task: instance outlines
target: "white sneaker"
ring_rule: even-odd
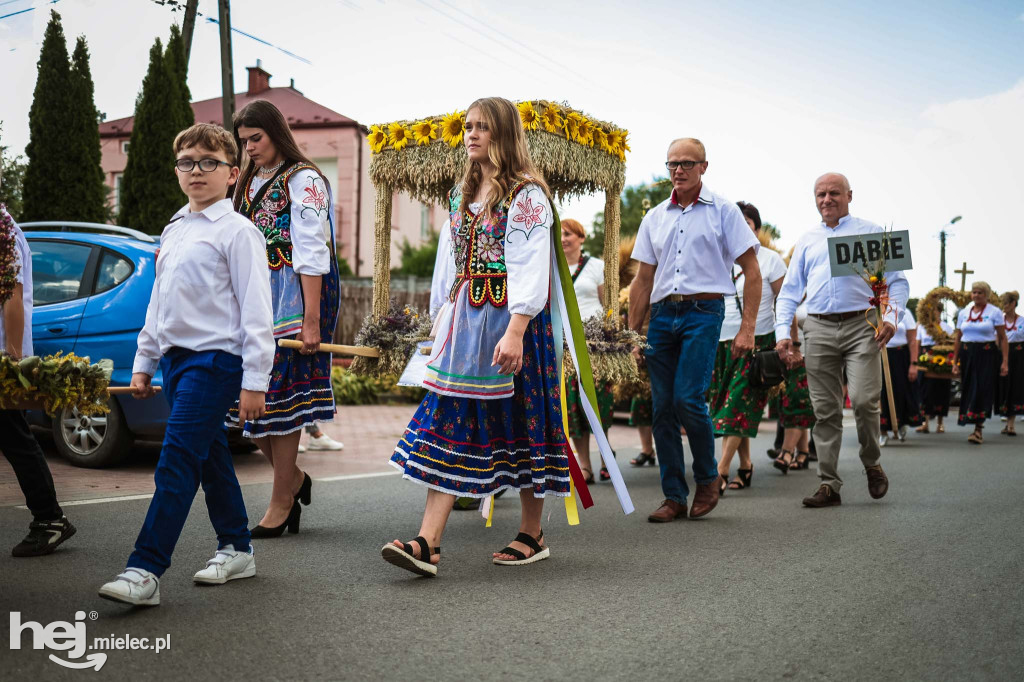
[[[300,443],[297,451],[298,453],[302,453],[306,452],[307,448],[303,445]]]
[[[98,591],[100,597],[114,601],[139,606],[155,606],[160,604],[159,579],[151,572],[138,568],[129,567],[113,581],[104,584]]]
[[[231,544],[222,549],[218,549],[214,557],[208,561],[206,567],[195,574],[193,578],[194,582],[205,584],[223,584],[228,581],[256,576],[256,570],[253,549],[251,545],[248,552],[235,551]]]
[[[309,437],[308,451],[325,451],[342,450],[344,447],[343,443],[333,440],[325,433],[318,437]]]
[[[884,435],[880,435],[879,440],[879,446],[884,448],[887,444],[888,440],[888,436],[883,434]]]

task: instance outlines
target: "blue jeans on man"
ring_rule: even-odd
[[[713,429],[705,397],[710,384],[719,337],[724,316],[724,303],[722,299],[685,301],[660,301],[652,304],[647,340],[651,348],[646,353],[646,362],[650,374],[653,408],[653,435],[658,455],[664,498],[686,505],[689,490],[685,478],[685,466],[680,426],[685,428],[693,456],[694,481],[699,485],[711,484],[718,476]]]
[[[228,446],[225,417],[240,393],[242,376],[241,357],[222,351],[193,351],[176,348],[170,350],[162,359],[163,393],[171,406],[163,446],[155,474],[156,490],[127,566],[145,569],[160,577],[170,565],[170,558],[201,482],[210,519],[218,537],[219,550],[231,544],[236,551],[248,552],[250,539],[246,510]]]

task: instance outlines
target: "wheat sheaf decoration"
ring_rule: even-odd
[[[573,109],[566,104],[544,100],[530,100],[517,103],[533,160],[557,197],[579,196],[603,190],[622,188],[624,182],[625,156],[629,150],[628,131]],[[454,111],[450,113],[416,119],[370,125],[367,139],[373,155],[369,173],[375,185],[386,185],[404,190],[419,200],[442,202],[463,171],[466,155],[461,148],[464,136],[465,111]]]

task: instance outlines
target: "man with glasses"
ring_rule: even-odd
[[[857,276],[832,277],[827,242],[828,237],[871,234],[883,231],[879,225],[849,215],[852,191],[846,177],[837,173],[828,173],[818,178],[814,187],[815,201],[823,222],[801,236],[796,245],[776,306],[777,349],[782,360],[792,367],[802,361],[798,344],[791,341],[790,328],[794,314],[806,291],[808,316],[804,324],[807,375],[810,396],[816,419],[814,434],[818,455],[819,488],[814,495],[803,499],[804,506],[815,508],[841,505],[838,460],[843,428],[843,369],[847,374],[849,394],[854,413],[861,461],[865,468],[870,497],[878,500],[887,493],[888,480],[879,463],[880,395],[882,387],[882,372],[880,354],[894,334],[909,294],[909,284],[902,272],[887,273],[891,307],[876,330],[872,325],[873,315],[867,315],[873,294],[867,283]]]
[[[742,324],[732,346],[735,356],[752,351],[762,280],[756,256],[760,244],[736,204],[719,196],[701,183],[708,166],[704,145],[695,138],[680,138],[669,145],[666,165],[673,185],[672,196],[648,212],[641,224],[632,255],[641,265],[630,287],[629,325],[639,333],[649,309],[650,315],[646,360],[650,375],[653,404],[653,433],[659,459],[665,502],[648,517],[650,522],[667,522],[686,517],[688,496],[680,424],[685,428],[693,456],[694,479],[697,487],[689,517],[703,517],[715,507],[719,497],[718,474],[712,425],[705,398],[709,386],[724,313],[724,295],[734,295],[733,264],[739,264],[745,277],[744,300],[751,302],[742,312]]]

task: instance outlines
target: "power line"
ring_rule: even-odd
[[[29,12],[34,11],[38,6],[33,6],[26,9],[21,10],[10,13],[0,16],[0,20],[15,16]],[[61,0],[48,0],[48,2],[43,3],[44,5],[48,4],[50,5],[55,4]],[[18,0],[7,0],[9,1],[0,4],[10,4]]]
[[[311,61],[284,48],[273,44],[266,40],[241,30],[232,26],[231,31],[242,35],[253,40],[277,50],[308,65],[314,65]],[[220,24],[217,19],[210,17],[205,17],[207,23]]]

